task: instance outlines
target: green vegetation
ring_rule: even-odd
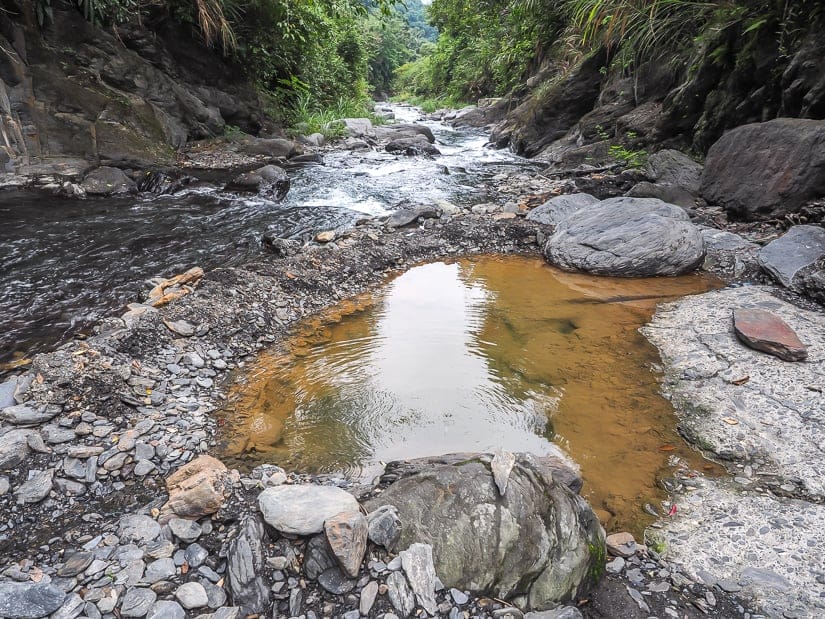
[[[606,546],[603,544],[595,544],[589,541],[588,546],[588,550],[591,560],[591,565],[588,571],[588,576],[592,583],[598,583],[604,573],[606,568]]]
[[[430,21],[441,33],[435,45],[422,49],[421,57],[398,69],[397,90],[419,97],[447,96],[460,100],[501,95],[522,84],[541,66],[558,75],[595,48],[605,46],[610,52],[610,70],[630,73],[642,63],[667,58],[692,49],[722,32],[731,31],[731,38],[765,36],[772,37],[781,50],[793,49],[795,39],[824,9],[816,0],[608,0],[434,0],[429,10]],[[729,51],[723,46],[716,50],[721,59]]]
[[[66,4],[75,5],[88,21],[107,27],[127,22],[150,24],[168,20],[190,25],[203,42],[233,61],[270,101],[269,112],[283,123],[334,133],[329,121],[348,115],[367,116],[368,103],[374,94],[389,92],[396,68],[418,57],[421,47],[436,36],[435,29],[426,23],[424,6],[418,0],[260,0],[68,0]],[[34,0],[35,14],[40,27],[48,28],[58,14],[56,10],[59,0]]]

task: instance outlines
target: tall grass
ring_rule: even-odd
[[[318,101],[308,92],[304,92],[297,95],[284,111],[284,119],[293,134],[305,134],[320,133],[329,139],[343,137],[346,133],[344,125],[339,120],[346,118],[368,118],[375,124],[383,124],[386,120],[373,114],[373,102],[365,99],[354,100],[341,97],[330,104],[324,104]]]

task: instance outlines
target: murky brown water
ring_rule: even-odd
[[[600,278],[559,272],[537,259],[488,257],[419,266],[398,277],[376,294],[341,305],[327,315],[307,323],[278,350],[264,354],[236,387],[225,417],[225,456],[242,466],[271,461],[292,470],[367,473],[376,462],[461,451],[510,450],[545,454],[562,450],[580,465],[585,482],[584,493],[611,529],[619,527],[635,530],[650,520],[641,509],[645,501],[657,505],[664,496],[656,485],[657,475],[667,475],[668,459],[676,454],[701,467],[704,462],[677,437],[671,405],[658,394],[657,376],[649,369],[658,359],[656,351],[637,331],[660,301],[708,290],[714,283],[700,276],[638,280]]]

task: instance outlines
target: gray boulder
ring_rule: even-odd
[[[730,215],[747,220],[778,217],[798,211],[805,203],[825,195],[825,121],[781,118],[767,122],[744,125],[725,133],[709,150],[701,180],[700,194],[709,202],[723,206]]]
[[[256,170],[238,175],[226,186],[227,190],[257,193],[272,200],[282,200],[288,192],[290,187],[290,181],[285,171],[280,167],[273,165],[268,165]]]
[[[374,134],[372,122],[367,118],[346,118],[338,121],[343,124],[348,136],[358,138],[375,135]]]
[[[104,196],[136,192],[136,185],[123,171],[117,168],[106,166],[102,166],[93,170],[86,175],[81,184],[87,195],[97,195]]]
[[[62,604],[67,594],[51,584],[31,583],[33,582],[21,583],[2,582],[0,586],[0,617],[4,617],[20,619],[35,619],[49,615],[58,609]]]
[[[385,149],[387,152],[404,154],[408,156],[413,156],[422,154],[433,155],[440,155],[441,153],[438,148],[432,145],[424,135],[416,135],[412,137],[404,137],[392,140],[386,145]]]
[[[0,414],[0,420],[19,426],[36,426],[51,420],[60,412],[60,408],[54,408],[46,407],[35,409],[25,405],[15,405],[4,408]]]
[[[344,490],[331,486],[308,485],[286,485],[268,488],[258,496],[258,504],[266,523],[281,532],[290,534],[307,535],[318,533],[324,530],[324,522],[342,512],[359,511],[359,505],[355,497]]]
[[[583,208],[599,203],[599,200],[590,194],[581,193],[556,196],[530,211],[526,217],[527,219],[541,224],[550,225],[556,225],[561,221],[571,214],[578,211]]]
[[[406,138],[414,138],[417,136],[422,136],[431,144],[435,142],[435,137],[431,130],[424,125],[409,123],[411,124],[398,124],[379,126],[374,128],[375,137],[382,140],[394,140]]]
[[[441,211],[437,206],[421,205],[416,205],[398,209],[391,214],[385,222],[388,227],[393,228],[400,228],[417,222],[421,219],[426,219],[437,218],[441,216]]]
[[[649,198],[656,198],[668,203],[677,205],[684,208],[689,209],[696,206],[697,195],[677,185],[654,183],[644,181],[636,184],[625,194],[630,197]]]
[[[705,252],[700,230],[688,221],[688,217],[683,209],[655,199],[645,198],[620,197],[605,200],[570,218],[561,221],[547,243],[544,252],[550,263],[566,270],[578,270],[602,275],[627,277],[672,276],[690,272],[702,263]]]
[[[652,154],[648,158],[645,169],[646,175],[657,184],[678,188],[696,196],[699,192],[703,167],[685,154],[675,150],[665,149]]]
[[[389,465],[386,472],[400,478],[366,507],[372,510],[386,504],[396,505],[404,524],[401,536],[401,548],[416,542],[432,545],[436,573],[446,587],[475,591],[503,599],[521,596],[526,610],[549,608],[574,597],[586,586],[590,572],[604,556],[604,532],[590,507],[563,480],[575,487],[580,483],[578,476],[557,459],[518,454],[505,493],[500,495],[491,470],[492,456],[484,454],[456,454]]]
[[[795,291],[808,296],[825,304],[825,228],[808,225],[799,225],[791,228],[781,237],[771,242],[759,251],[758,264],[780,284]]]

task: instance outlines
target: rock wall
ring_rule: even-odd
[[[142,23],[104,30],[89,24],[69,3],[53,2],[54,18],[44,30],[38,27],[32,2],[6,2],[0,17],[0,106],[3,140],[0,144],[0,160],[9,172],[24,171],[28,165],[70,160],[76,165],[99,164],[141,167],[174,163],[175,151],[188,141],[223,134],[226,125],[235,125],[250,133],[258,133],[266,124],[258,94],[240,76],[241,72],[218,54],[204,47],[189,30],[159,15]]]
[[[602,49],[586,57],[561,78],[558,71],[544,70],[521,101],[493,131],[493,141],[500,146],[508,145],[517,153],[570,167],[586,162],[596,165],[608,160],[608,147],[617,142],[628,148],[678,147],[703,156],[725,131],[745,124],[785,117],[825,119],[825,65],[820,61],[825,47],[825,16],[807,16],[801,27],[770,20],[760,27],[749,31],[745,22],[734,25],[706,28],[688,49],[666,53],[652,61],[627,70],[610,65],[611,54]]]

